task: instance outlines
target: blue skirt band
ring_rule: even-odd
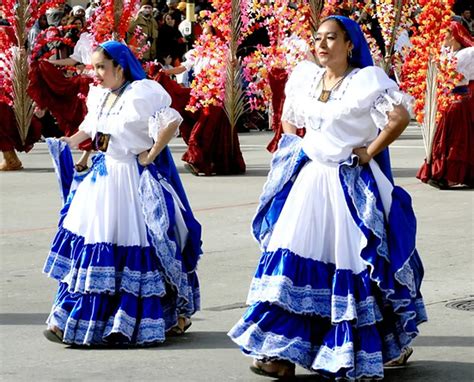
[[[63,333],[65,343],[81,345],[106,344],[112,334],[120,334],[126,343],[142,344],[160,342],[164,341],[166,331],[176,324],[177,318],[175,314],[166,315],[165,311],[170,309],[163,309],[162,300],[156,296],[140,298],[124,292],[116,296],[101,294],[70,294],[67,284],[61,283],[50,315],[47,322],[50,326],[57,326]]]

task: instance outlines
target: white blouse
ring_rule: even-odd
[[[367,146],[377,137],[379,129],[384,129],[388,122],[387,112],[392,111],[395,105],[403,104],[411,114],[412,97],[400,91],[396,83],[389,78],[381,68],[374,66],[354,70],[348,74],[339,87],[331,92],[331,96],[328,102],[324,103],[318,100],[322,90],[322,76],[326,70],[309,61],[303,61],[296,66],[287,83],[285,90],[286,98],[281,119],[299,128],[306,128],[306,134],[303,140],[303,149],[310,159],[326,163],[338,164],[349,158],[354,148]]]
[[[142,152],[151,148],[159,130],[174,122],[181,123],[183,118],[176,110],[171,108],[171,98],[161,85],[154,81],[146,79],[132,82],[125,90],[118,100],[109,111],[104,111],[103,105],[110,90],[95,86],[91,86],[87,100],[88,113],[79,128],[92,138],[99,132],[110,134],[110,140],[106,154],[116,159],[132,158]]]
[[[79,39],[74,47],[73,55],[70,55],[70,58],[85,65],[91,65],[91,59],[93,51],[94,41],[94,36],[88,32],[84,32],[80,35]]]
[[[474,80],[474,47],[465,48],[460,50],[456,53],[457,63],[457,71],[464,76],[463,80],[461,81],[459,85],[467,85],[470,81]]]

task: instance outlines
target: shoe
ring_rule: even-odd
[[[167,332],[167,336],[174,337],[183,335],[189,328],[192,324],[192,322],[190,318],[184,317],[179,317],[178,319],[178,323]]]
[[[195,166],[190,163],[185,163],[184,166],[184,168],[194,175],[197,176],[199,176],[199,171]]]
[[[406,366],[408,360],[413,353],[413,348],[409,347],[403,351],[399,358],[396,359],[388,362],[384,364],[384,367],[399,367]]]
[[[445,190],[449,188],[447,184],[444,183],[444,181],[440,181],[432,179],[428,180],[427,184],[433,187],[441,190]]]
[[[45,338],[52,342],[58,343],[60,344],[64,344],[63,340],[63,336],[61,331],[57,328],[50,328],[52,329],[47,329],[43,331],[43,336],[44,334]]]
[[[250,367],[249,367],[252,372],[256,374],[268,377],[282,380],[286,380],[291,379],[295,377],[295,365],[290,362],[285,360],[265,361],[257,360],[255,359]]]

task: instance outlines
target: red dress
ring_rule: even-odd
[[[11,106],[3,102],[0,102],[0,151],[4,152],[13,150],[29,152],[35,143],[41,138],[41,124],[37,118],[33,116],[28,134],[24,143],[22,143],[17,126],[14,112]],[[16,38],[14,28],[10,26],[0,26],[0,34],[4,33],[10,41],[16,41]],[[0,93],[5,89],[0,89]]]
[[[288,77],[286,70],[282,68],[272,68],[269,72],[269,83],[272,93],[272,107],[273,111],[272,122],[272,129],[275,133],[274,137],[267,146],[267,150],[272,153],[276,151],[278,146],[278,143],[283,133],[281,120],[285,96],[284,90]],[[297,129],[297,136],[303,137],[305,133],[305,129]]]
[[[474,81],[470,81],[469,85],[456,88],[456,92],[461,94],[461,98],[451,104],[443,114],[437,128],[434,138],[431,163],[428,165],[425,160],[417,175],[420,180],[427,182],[431,179],[443,184],[463,184],[474,188]]]
[[[29,77],[30,79],[29,95],[41,109],[48,109],[57,121],[59,128],[63,131],[65,136],[71,136],[77,132],[79,126],[87,113],[86,100],[89,91],[89,87],[93,80],[90,76],[84,75],[69,77],[64,77],[63,72],[47,61],[36,61],[31,64]],[[93,146],[89,138],[78,147],[83,150],[91,150]]]
[[[206,175],[223,175],[244,173],[246,168],[240,147],[236,128],[232,135],[230,124],[224,111],[221,107],[211,106],[193,113],[185,110],[190,98],[190,88],[185,88],[180,85],[163,73],[161,71],[153,78],[160,83],[170,95],[172,99],[171,107],[177,110],[183,118],[183,122],[180,127],[180,133],[188,148],[181,159],[194,166],[197,171]]]
[[[208,175],[221,175],[240,174],[245,172],[246,166],[241,151],[236,127],[232,133],[230,124],[224,111],[221,107],[211,106],[197,111],[198,119],[192,130],[188,142],[188,149],[183,155],[182,160],[192,165],[201,173]]]
[[[27,152],[31,150],[34,144],[40,139],[42,126],[39,120],[33,116],[26,140],[22,143],[16,121],[14,112],[11,106],[3,102],[0,102],[0,151],[4,152],[16,150],[17,151],[23,151]]]

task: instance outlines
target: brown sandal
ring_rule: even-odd
[[[408,360],[413,353],[413,348],[409,347],[408,346],[401,354],[397,359],[388,362],[384,364],[384,367],[399,367],[406,366]]]
[[[282,380],[287,379],[291,379],[295,377],[295,364],[285,360],[265,361],[254,359],[253,363],[250,367],[250,369],[253,373],[267,377],[280,379]]]
[[[179,317],[178,320],[177,324],[173,327],[167,332],[167,335],[172,337],[175,336],[180,336],[184,334],[189,328],[192,324],[192,322],[190,318],[184,317]]]
[[[58,328],[54,326],[52,327],[47,329],[43,331],[43,336],[44,334],[45,338],[52,342],[63,344],[63,335],[62,331]]]

